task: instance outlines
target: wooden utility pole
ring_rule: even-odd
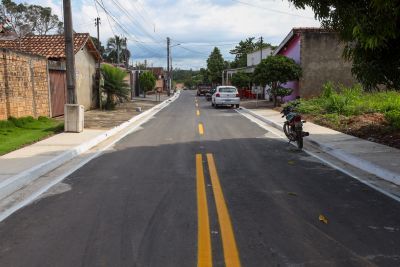
[[[71,1],[69,0],[63,0],[64,14],[64,27],[65,45],[66,67],[67,96],[67,104],[77,104],[76,87],[76,80],[74,51],[73,32],[72,20]]]
[[[170,39],[171,38],[167,37],[167,95],[170,96],[170,85],[171,87],[170,82],[171,84],[170,77]]]

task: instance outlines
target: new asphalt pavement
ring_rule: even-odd
[[[154,266],[159,267],[200,266],[400,266],[400,203],[327,166],[252,122],[231,108],[214,109],[203,97],[196,97],[194,91],[184,91],[178,99],[135,132],[127,136],[104,153],[75,172],[32,204],[20,210],[0,223],[0,266],[67,266]]]

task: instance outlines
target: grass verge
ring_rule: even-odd
[[[47,137],[55,134],[59,132],[63,131],[63,123],[49,118],[43,117],[39,117],[37,120],[31,117],[15,118],[12,117],[5,121],[0,121],[0,155],[2,155],[22,147],[29,144],[39,141]]]
[[[317,124],[328,127],[341,132],[376,142],[395,147],[400,148],[400,93],[395,91],[371,92],[364,92],[359,84],[352,87],[335,86],[331,83],[325,84],[321,96],[307,100],[301,100],[299,105],[297,111],[305,115],[305,118]]]

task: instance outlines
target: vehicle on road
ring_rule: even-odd
[[[214,94],[216,90],[216,88],[211,89],[207,94],[206,92],[206,99],[207,101],[211,101],[213,93]]]
[[[234,106],[239,109],[240,103],[240,97],[237,88],[233,86],[218,86],[215,92],[212,96],[211,103],[212,101],[212,106],[216,108],[220,106]]]
[[[301,115],[295,110],[299,103],[297,102],[298,103],[289,104],[288,106],[284,107],[282,111],[281,110],[282,118],[286,116],[286,121],[284,122],[283,129],[285,134],[289,140],[289,143],[293,141],[293,142],[296,141],[298,148],[301,149],[303,148],[303,138],[310,135],[309,134],[309,133],[303,131],[303,123],[306,123],[302,119]]]
[[[204,95],[204,96],[212,89],[210,85],[198,85],[197,92],[197,96],[199,96]]]

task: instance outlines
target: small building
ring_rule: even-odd
[[[65,42],[64,35],[29,35],[24,37],[10,40],[0,40],[0,48],[6,48],[18,51],[41,56],[47,58],[49,74],[50,93],[51,105],[51,113],[52,117],[59,116],[64,114],[64,105],[66,102],[66,84],[65,61]],[[74,44],[76,75],[76,82],[77,102],[85,107],[86,110],[97,106],[98,100],[98,89],[95,85],[96,62],[101,60],[101,56],[95,45],[90,37],[89,33],[74,33]]]
[[[270,47],[266,47],[266,48],[255,50],[254,52],[247,54],[247,61],[246,59],[247,66],[245,67],[232,69],[228,69],[223,71],[223,84],[230,85],[231,85],[231,81],[232,77],[234,74],[239,72],[252,73],[254,72],[256,66],[260,63],[262,59],[265,59],[273,53],[273,49]]]
[[[351,62],[346,61],[342,56],[343,54],[344,44],[340,42],[338,34],[330,30],[319,28],[293,28],[273,53],[273,55],[283,55],[292,59],[302,67],[302,76],[299,81],[291,81],[282,86],[293,89],[293,93],[284,99],[286,102],[292,100],[299,96],[303,98],[308,98],[319,95],[324,84],[329,81],[349,86],[353,85],[356,81],[352,75],[351,70],[352,66]]]

